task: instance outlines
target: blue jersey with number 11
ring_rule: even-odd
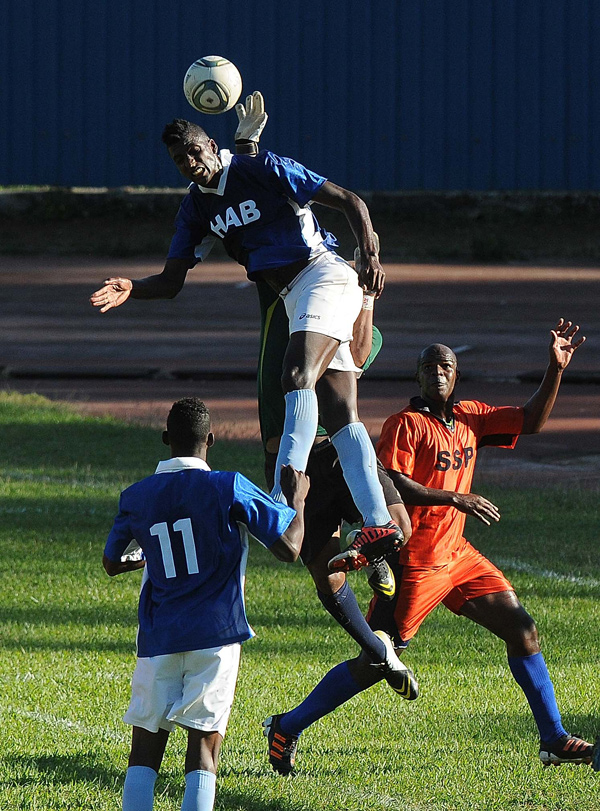
[[[289,507],[279,504],[239,473],[212,471],[198,467],[197,461],[185,458],[161,463],[157,473],[131,486],[121,494],[119,510],[105,548],[105,556],[117,562],[133,538],[138,542],[146,557],[146,571],[139,604],[138,656],[145,657],[208,648],[246,640],[253,635],[246,617],[244,601],[244,580],[248,546],[247,530],[269,548],[285,531],[296,513]]]
[[[194,183],[190,185],[188,194],[182,202],[175,222],[176,230],[167,258],[184,258],[199,261],[205,258],[216,239],[221,239],[228,254],[246,269],[249,279],[263,270],[284,266],[302,260],[307,261],[319,253],[338,245],[335,237],[320,228],[309,204],[326,179],[292,160],[264,150],[257,157],[235,156],[224,150],[220,154],[223,168],[217,189],[202,187]]]

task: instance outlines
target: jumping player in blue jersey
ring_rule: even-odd
[[[303,539],[303,509],[308,486],[308,477],[288,466],[281,471],[281,486],[290,507],[276,502],[239,473],[211,471],[206,462],[206,451],[213,443],[208,410],[198,398],[186,398],[173,404],[162,440],[170,447],[171,459],[159,463],[155,474],[129,487],[121,494],[119,511],[104,549],[103,566],[110,576],[146,566],[139,601],[138,658],[132,681],[132,698],[124,720],[134,727],[123,796],[123,811],[151,811],[153,803],[154,786],[170,732],[176,724],[188,731],[185,773],[186,786],[182,809],[213,810],[218,757],[234,697],[241,643],[253,636],[245,613],[244,584],[249,532],[283,562],[296,561]],[[144,560],[129,560],[123,553],[134,539],[142,549]]]
[[[365,290],[380,296],[385,283],[368,209],[360,198],[290,159],[256,149],[250,137],[246,154],[235,155],[220,149],[201,127],[179,118],[164,128],[163,140],[173,161],[190,184],[176,219],[176,230],[162,273],[137,280],[110,278],[90,299],[103,312],[124,303],[130,297],[141,299],[172,298],[182,289],[188,270],[206,257],[215,239],[221,239],[229,255],[245,267],[250,280],[267,282],[284,300],[291,329],[283,366],[282,385],[285,395],[285,421],[275,469],[274,498],[282,499],[279,477],[282,466],[288,464],[304,471],[315,436],[319,414],[337,452],[345,479],[365,525],[348,550],[339,555],[332,566],[339,571],[360,568],[372,559],[395,550],[402,541],[402,532],[390,517],[378,477],[374,449],[364,425],[359,421],[356,397],[356,368],[349,347],[354,322],[360,311]],[[333,251],[337,240],[320,227],[309,205],[314,202],[339,210],[346,216],[359,247],[360,267],[358,274]],[[331,371],[343,372],[348,378],[343,397],[332,396],[327,388],[317,403],[316,382]]]

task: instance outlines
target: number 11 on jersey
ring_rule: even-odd
[[[199,572],[198,562],[191,519],[183,518],[173,523],[173,532],[181,533],[186,561],[188,574],[195,574]],[[150,527],[150,535],[158,536],[166,578],[176,578],[176,572],[172,544],[172,540],[167,522],[159,522]]]

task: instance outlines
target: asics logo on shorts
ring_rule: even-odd
[[[321,320],[320,319],[320,315],[304,313],[303,314],[299,316],[298,320],[309,319]]]
[[[224,238],[230,227],[241,227],[259,219],[261,215],[254,200],[248,200],[240,203],[237,207],[230,206],[226,209],[225,218],[220,214],[213,219],[210,224],[211,229],[219,238]]]

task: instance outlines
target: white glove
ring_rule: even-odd
[[[254,91],[252,94],[246,97],[245,104],[239,103],[234,107],[237,114],[239,123],[234,137],[235,141],[242,140],[247,140],[258,143],[260,137],[268,118],[264,108],[264,100],[260,91]]]

